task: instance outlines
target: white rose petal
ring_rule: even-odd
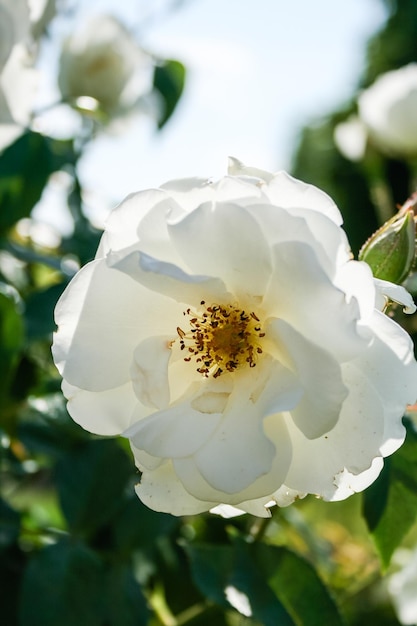
[[[115,435],[125,430],[130,425],[133,413],[137,407],[137,399],[130,381],[118,387],[99,392],[92,392],[78,388],[63,381],[62,389],[68,400],[67,408],[69,413],[77,423],[83,426],[86,430],[104,435]],[[144,406],[141,412],[145,414],[151,411]]]
[[[292,417],[295,423],[305,436],[312,439],[316,438],[332,429],[336,423],[343,403],[349,392],[343,382],[341,368],[338,362],[328,353],[309,341],[282,319],[275,319],[268,326],[268,336],[275,340],[289,359],[291,364],[298,376],[303,390],[302,395],[297,404],[292,410]],[[326,392],[322,394],[317,394],[317,387],[325,388]]]
[[[410,314],[414,313],[417,308],[411,296],[404,287],[379,279],[374,279],[376,290],[376,300],[375,304],[376,308],[383,310],[390,300],[402,305],[405,313]]]
[[[226,285],[237,295],[243,297],[247,295],[254,297],[262,297],[271,271],[271,259],[270,250],[257,220],[241,205],[229,203],[203,203],[179,221],[169,226],[169,232],[174,244],[184,261],[193,272],[222,277]]]
[[[136,486],[136,491],[142,502],[151,508],[157,511],[164,512],[168,511],[174,515],[191,515],[200,513],[209,510],[215,506],[217,502],[209,502],[198,499],[194,497],[186,490],[174,471],[170,462],[165,462],[154,470],[143,473],[140,484]]]
[[[336,206],[326,194],[281,172],[275,175],[231,160],[229,175],[218,181],[196,179],[170,181],[161,188],[130,195],[111,215],[95,259],[75,276],[57,305],[53,357],[64,379],[63,387],[72,417],[85,428],[100,434],[122,434],[129,439],[141,479],[135,490],[142,501],[153,509],[183,516],[208,511],[228,517],[245,513],[268,518],[271,505],[286,506],[310,493],[328,500],[340,500],[366,488],[379,475],[384,459],[404,442],[403,412],[417,397],[417,366],[410,337],[382,311],[381,297],[400,301],[411,313],[413,305],[405,289],[374,280],[368,264],[353,261]]]

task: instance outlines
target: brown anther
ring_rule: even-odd
[[[261,330],[260,320],[253,311],[248,314],[243,310],[234,305],[222,305],[214,304],[206,306],[204,301],[200,301],[201,306],[205,306],[204,310],[198,313],[189,308],[183,313],[190,317],[189,321],[190,327],[186,333],[178,326],[177,331],[180,338],[180,350],[187,348],[188,354],[186,361],[194,360],[198,364],[197,371],[204,376],[217,378],[225,371],[232,373],[247,363],[252,368],[256,366],[258,355],[262,354],[262,349],[259,345],[259,338],[265,335]]]

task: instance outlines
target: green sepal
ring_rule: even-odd
[[[364,261],[371,267],[374,277],[397,284],[401,284],[406,279],[412,268],[415,257],[416,238],[414,216],[413,211],[408,211],[399,217],[397,216],[386,223],[370,237],[359,252],[359,260]]]

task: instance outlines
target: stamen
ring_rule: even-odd
[[[262,331],[259,318],[253,311],[248,313],[234,305],[216,305],[206,306],[203,299],[200,304],[206,308],[203,312],[197,313],[189,308],[183,314],[189,317],[190,330],[186,332],[178,326],[177,330],[181,350],[187,349],[188,356],[183,359],[188,362],[193,358],[198,366],[196,371],[206,377],[211,375],[215,378],[219,377],[224,371],[233,372],[242,366],[247,365],[251,368],[255,367],[257,358],[263,353],[258,340],[266,335]]]

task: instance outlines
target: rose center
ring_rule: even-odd
[[[259,340],[266,335],[262,331],[259,318],[253,311],[248,313],[234,305],[219,305],[205,306],[205,302],[201,301],[202,312],[196,313],[191,308],[184,312],[184,315],[189,317],[190,331],[184,332],[181,328],[177,328],[181,349],[187,352],[187,356],[183,359],[188,362],[194,360],[197,365],[197,371],[206,377],[211,375],[215,378],[221,375],[224,371],[233,372],[243,365],[255,367],[257,358],[262,352]]]

